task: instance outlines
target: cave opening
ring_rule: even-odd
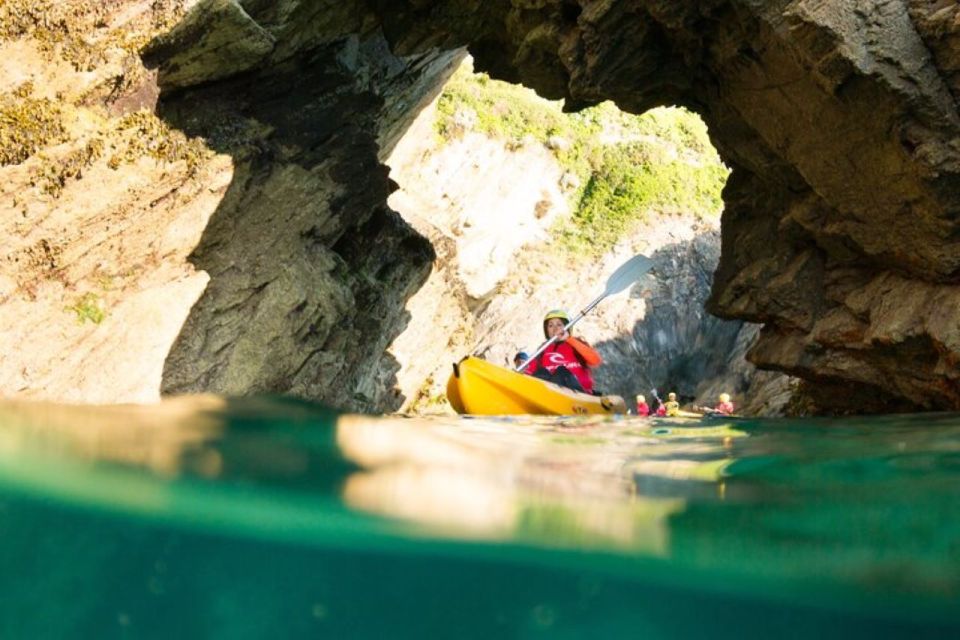
[[[473,59],[465,58],[434,101],[422,111],[385,160],[398,187],[388,202],[407,222],[434,244],[438,257],[426,285],[406,303],[413,321],[390,347],[402,365],[397,378],[409,412],[443,408],[443,389],[450,363],[472,352],[499,364],[508,364],[517,351],[531,351],[542,340],[540,318],[549,308],[567,308],[574,314],[595,296],[616,264],[639,252],[652,256],[657,266],[625,296],[606,301],[580,324],[580,334],[597,346],[606,361],[596,371],[598,386],[629,398],[654,388],[675,390],[686,401],[712,403],[721,391],[745,394],[756,372],[743,358],[756,333],[756,326],[711,317],[704,309],[719,258],[722,193],[729,172],[710,140],[706,125],[696,113],[680,107],[659,107],[634,116],[607,102],[572,113],[565,113],[563,101],[549,101],[524,86],[495,80],[473,68]]]

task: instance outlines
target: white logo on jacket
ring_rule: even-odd
[[[577,360],[568,361],[562,353],[554,351],[549,353],[544,354],[544,366],[549,370],[553,370],[560,366],[564,366],[569,369],[580,368],[580,364]]]

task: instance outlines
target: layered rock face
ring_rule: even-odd
[[[170,393],[209,390],[230,394],[273,391],[322,400],[337,406],[369,411],[398,408],[393,376],[401,365],[384,352],[391,341],[406,324],[405,300],[424,283],[435,255],[431,245],[385,204],[392,187],[378,156],[405,127],[397,123],[431,97],[461,53],[434,53],[401,60],[392,56],[376,32],[291,53],[269,68],[236,73],[244,57],[232,54],[232,47],[257,45],[256,37],[280,47],[282,32],[267,31],[229,2],[231,19],[198,12],[149,52],[160,62],[160,80],[176,87],[161,103],[161,116],[190,135],[203,136],[212,147],[234,158],[234,180],[189,260],[212,277],[192,312],[165,362],[163,392]],[[249,54],[255,63],[273,51],[273,46]]]
[[[393,186],[378,154],[388,152],[415,113],[434,96],[463,52],[435,52],[398,58],[392,54],[375,24],[347,5],[342,12],[265,2],[263,10],[230,2],[137,1],[105,3],[85,0],[57,3],[17,0],[0,7],[3,29],[0,33],[2,224],[5,240],[0,278],[0,396],[106,403],[156,400],[162,392],[289,393],[356,410],[389,410],[401,404],[394,390],[398,365],[385,348],[408,323],[403,303],[425,281],[435,254],[431,246],[385,205]]]
[[[160,252],[145,239],[138,253],[145,273],[156,274],[155,262],[172,269],[156,286],[185,283],[148,356],[166,352],[162,385],[166,391],[289,391],[356,408],[390,409],[400,404],[389,396],[392,364],[382,350],[405,323],[403,302],[426,276],[432,250],[384,205],[391,186],[380,163],[466,45],[481,70],[566,101],[570,109],[608,99],[634,113],[662,104],[680,104],[700,112],[732,174],[726,192],[721,256],[708,309],[716,315],[764,324],[750,360],[807,379],[819,411],[960,407],[960,329],[953,309],[960,300],[960,180],[960,122],[956,106],[960,24],[955,3],[927,0],[705,0],[679,3],[672,0],[366,0],[212,0],[173,3],[132,1],[96,5],[97,16],[71,55],[136,14],[170,3],[188,11],[173,30],[148,44],[144,58],[153,72],[139,73],[129,57],[102,74],[101,83],[73,101],[76,106],[104,105],[115,118],[155,101],[166,123],[204,141],[211,154],[174,173],[159,170],[138,195],[114,194],[147,215],[167,207],[172,219],[206,197],[205,183],[224,198],[185,222],[196,250]],[[39,297],[53,314],[65,293],[97,278],[104,268],[82,262],[91,250],[24,233],[12,252],[50,272],[39,287],[16,266],[1,273],[5,301]],[[5,388],[34,390],[51,378],[13,362],[2,372]],[[82,177],[78,171],[57,177],[62,186],[103,171],[99,184],[113,186],[103,159]],[[93,59],[78,81],[106,67]],[[37,12],[50,3],[8,3]],[[10,211],[18,215],[22,204],[9,190]],[[62,23],[37,19],[48,30]],[[34,179],[13,172],[23,186]],[[8,40],[23,33],[5,28]],[[31,333],[23,326],[10,339]]]

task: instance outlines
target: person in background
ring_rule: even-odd
[[[676,393],[670,392],[667,400],[662,406],[664,410],[664,415],[671,417],[679,415],[680,408]]]
[[[513,361],[515,369],[520,367],[521,365],[529,359],[529,355],[526,352],[521,350],[514,357]]]
[[[594,384],[591,367],[595,367],[602,363],[602,357],[586,343],[571,335],[566,328],[570,321],[569,315],[563,310],[557,308],[547,313],[543,321],[544,338],[555,340],[538,357],[527,366],[525,373],[577,391],[593,393]]]
[[[725,393],[721,393],[718,397],[718,403],[711,412],[724,415],[729,415],[733,414],[735,409],[729,394]]]
[[[725,393],[718,394],[718,402],[715,407],[712,408],[704,406],[698,407],[694,405],[693,409],[702,412],[708,415],[732,415],[735,409],[729,394]]]
[[[650,408],[646,401],[645,396],[641,395],[636,395],[636,415],[641,416],[650,416]]]
[[[653,404],[651,408],[651,415],[659,417],[665,416],[665,411],[664,402],[659,396],[656,392],[656,389],[652,390],[653,394]]]

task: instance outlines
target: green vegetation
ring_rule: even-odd
[[[665,162],[652,162],[646,159],[646,147],[642,142],[611,147],[605,151],[602,161],[591,176],[581,194],[579,204],[572,218],[560,227],[560,232],[563,238],[575,246],[595,245],[603,249],[613,246],[620,238],[629,233],[651,208],[674,212],[693,212],[700,218],[722,209],[721,191],[729,171],[720,164],[694,165],[681,161]]]
[[[446,139],[463,133],[463,123],[456,118],[458,112],[465,113],[464,109],[472,111],[477,120],[471,128],[492,137],[499,137],[520,144],[527,135],[542,142],[549,136],[562,131],[567,125],[560,103],[547,101],[539,97],[533,92],[518,86],[492,80],[485,74],[472,74],[467,67],[461,67],[450,80],[438,101],[438,110],[441,116],[438,120],[439,133]]]
[[[503,140],[511,149],[534,143],[548,146],[567,173],[577,176],[570,194],[573,216],[559,223],[554,231],[568,250],[600,254],[637,228],[651,211],[694,214],[698,218],[717,217],[722,209],[721,192],[729,172],[710,143],[706,126],[698,116],[682,108],[657,108],[639,116],[624,113],[608,102],[574,114],[564,114],[561,103],[544,100],[528,89],[493,80],[464,66],[454,74],[438,101],[437,134],[446,142],[472,131]]]
[[[78,323],[83,323],[87,321],[91,321],[95,324],[99,324],[104,320],[106,313],[102,306],[102,302],[98,296],[92,292],[88,292],[82,296],[71,306],[66,308],[67,311],[72,311],[77,314]]]
[[[549,144],[560,162],[581,177],[589,176],[594,161],[589,156],[599,150],[589,140],[602,130],[599,120],[583,114],[563,114],[561,102],[545,100],[532,91],[523,87],[489,79],[486,74],[475,74],[465,64],[453,76],[446,86],[438,101],[437,132],[445,142],[457,138],[470,130],[503,140],[512,148],[519,148],[530,142]]]

